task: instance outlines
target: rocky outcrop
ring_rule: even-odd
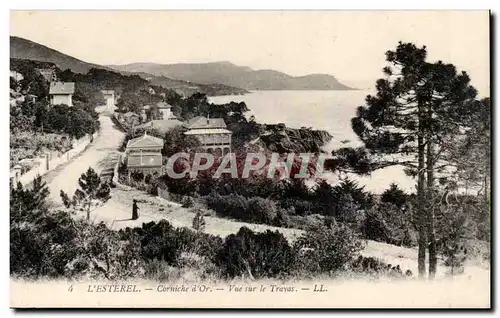
[[[294,128],[289,128],[282,124],[277,124],[275,125],[262,125],[261,129],[262,133],[260,137],[260,143],[271,151],[282,153],[298,152],[307,153],[317,153],[321,152],[321,148],[333,138],[327,131],[321,130],[314,130],[307,128],[302,128],[298,129]]]

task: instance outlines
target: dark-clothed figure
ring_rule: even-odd
[[[134,198],[133,202],[132,213],[132,220],[137,220],[139,216],[138,212],[139,208],[137,204],[137,202]]]

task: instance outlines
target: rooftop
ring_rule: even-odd
[[[61,95],[74,94],[75,88],[75,83],[71,82],[52,82],[50,85],[49,94],[54,95]]]
[[[159,147],[163,147],[164,143],[163,139],[148,135],[145,133],[144,135],[130,140],[127,143],[127,149],[132,148],[144,148]]]
[[[134,117],[139,117],[139,115],[133,112],[128,112],[124,114],[123,113],[122,117],[127,117],[125,118]]]
[[[186,125],[188,129],[198,129],[217,128],[226,129],[227,127],[223,119],[221,118],[207,118],[203,116],[199,116],[193,118],[188,121]]]
[[[184,133],[186,135],[195,135],[214,134],[232,134],[232,132],[226,129],[220,128],[210,128],[202,129],[204,128],[200,129],[196,129],[190,130]]]
[[[161,109],[169,109],[173,107],[169,104],[165,102],[158,102],[157,105],[158,108]]]
[[[180,126],[183,124],[181,121],[174,119],[166,119],[162,120],[153,120],[144,124],[143,124],[136,126],[136,128],[141,129],[146,129],[151,128],[159,130],[161,132],[166,132],[171,129],[175,127]]]

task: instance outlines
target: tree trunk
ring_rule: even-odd
[[[489,186],[488,177],[490,172],[489,161],[489,156],[488,152],[486,152],[485,157],[485,162],[484,181],[484,198],[485,206],[488,206],[489,202],[489,192],[488,190]]]
[[[87,211],[87,221],[91,220],[90,219],[90,215],[91,201],[88,202]]]
[[[437,253],[435,233],[435,224],[434,201],[434,161],[433,146],[432,142],[429,137],[427,141],[427,199],[428,203],[427,214],[427,227],[429,254],[429,279],[434,279],[436,273],[437,265]]]
[[[418,241],[418,268],[419,278],[421,279],[425,278],[426,271],[425,260],[427,244],[425,214],[425,147],[424,142],[423,133],[419,132],[418,137],[418,171],[417,194],[418,202],[417,209],[417,215]]]

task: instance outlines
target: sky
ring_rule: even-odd
[[[149,11],[10,11],[10,34],[28,39],[45,45],[84,61],[103,65],[139,62],[168,63],[185,63],[225,61],[255,69],[273,69],[297,76],[315,73],[324,73],[333,75],[343,83],[360,88],[370,87],[377,78],[383,77],[381,69],[385,66],[385,52],[396,47],[398,41],[412,42],[420,46],[427,45],[429,61],[442,60],[456,65],[458,69],[467,71],[481,96],[489,96],[490,75],[489,52],[489,15],[488,11]]]

